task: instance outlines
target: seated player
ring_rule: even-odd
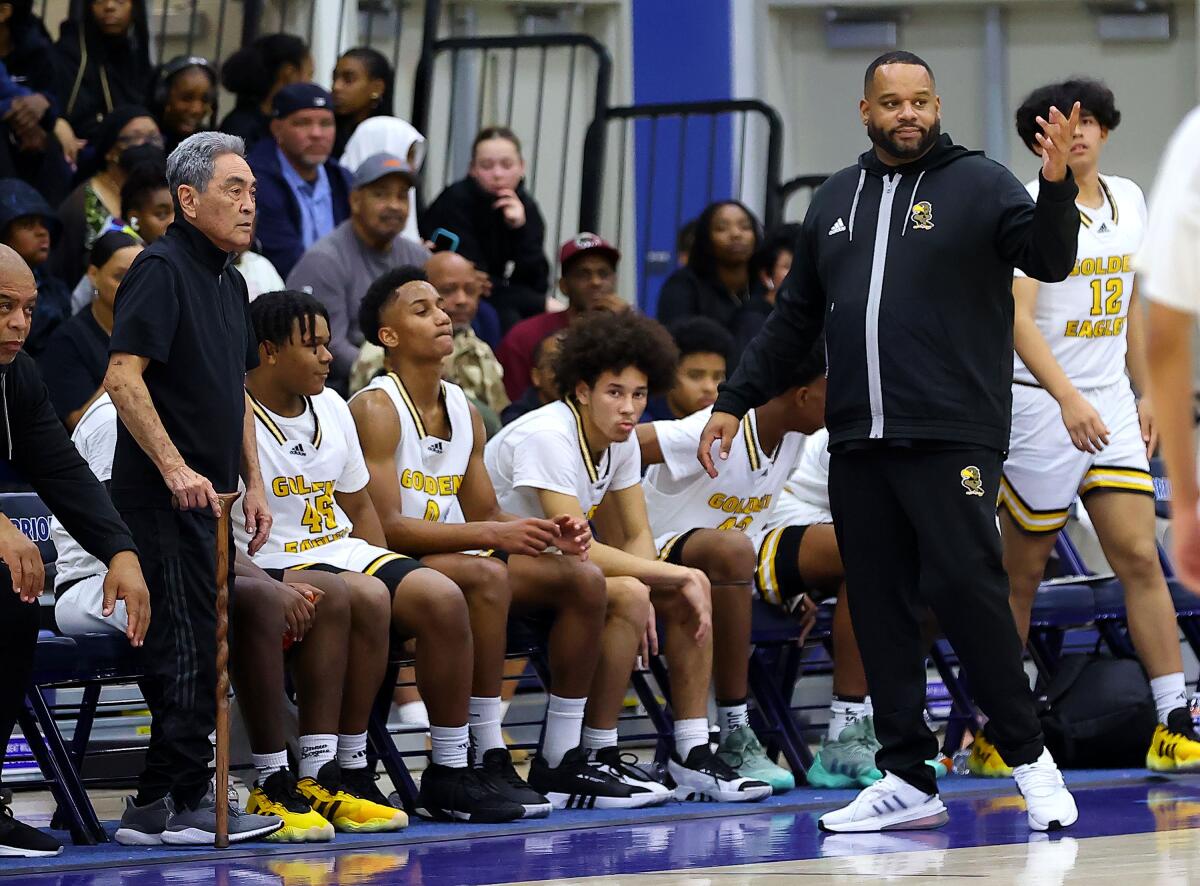
[[[647,420],[656,421],[683,418],[710,406],[715,402],[720,384],[725,380],[727,363],[734,346],[733,336],[720,324],[707,317],[698,316],[679,321],[669,328],[679,351],[679,359],[673,384],[665,396],[652,398],[646,409]]]
[[[504,428],[485,448],[485,463],[505,512],[534,517],[592,519],[598,531],[588,556],[607,576],[609,607],[598,669],[588,698],[582,748],[595,759],[610,759],[617,742],[617,721],[639,646],[656,647],[654,615],[665,626],[665,654],[670,668],[675,747],[667,766],[678,800],[751,801],[770,795],[770,785],[743,777],[714,754],[708,742],[707,700],[712,658],[710,587],[702,571],[658,560],[641,487],[639,450],[633,433],[650,393],[671,383],[676,350],[664,328],[639,314],[598,314],[573,323],[564,336],[555,370],[562,400],[533,411]],[[574,751],[557,768],[540,756],[531,765],[530,785],[552,797],[577,794]]]
[[[534,348],[532,356],[532,365],[529,371],[530,383],[524,394],[517,400],[504,409],[501,415],[502,424],[508,424],[528,413],[558,399],[557,387],[553,375],[553,362],[556,358],[564,332],[560,331],[541,340]]]
[[[1051,106],[1068,107],[1078,100],[1082,114],[1068,162],[1079,188],[1079,258],[1074,272],[1061,283],[1043,284],[1017,273],[1013,288],[1015,303],[1013,412],[1010,450],[1004,467],[999,498],[1005,565],[1011,584],[1010,604],[1023,642],[1027,637],[1033,600],[1050,554],[1076,494],[1082,498],[1107,559],[1124,589],[1130,636],[1150,679],[1159,719],[1145,762],[1149,769],[1162,772],[1200,769],[1200,744],[1191,720],[1174,606],[1158,557],[1153,486],[1148,460],[1155,447],[1154,412],[1147,396],[1138,400],[1133,389],[1144,392],[1147,378],[1143,320],[1131,263],[1142,242],[1147,210],[1141,189],[1129,179],[1099,174],[1102,151],[1120,119],[1111,90],[1095,80],[1071,80],[1038,88],[1016,113],[1018,133],[1033,153],[1042,152],[1032,133]],[[970,764],[973,772],[1000,775],[1010,771],[986,739],[976,741]],[[1038,180],[1026,186],[1036,197]]]
[[[501,692],[509,598],[516,613],[549,614],[552,620],[549,633],[551,688],[542,755],[551,767],[561,767],[565,756],[579,746],[588,689],[595,672],[606,609],[605,579],[598,567],[583,560],[591,541],[586,520],[561,514],[553,520],[502,513],[483,460],[485,436],[482,420],[460,387],[441,379],[442,362],[453,348],[451,319],[443,308],[443,296],[428,282],[406,281],[403,268],[381,275],[363,298],[360,319],[365,338],[384,347],[386,373],[355,395],[350,404],[371,476],[368,490],[379,514],[389,547],[422,556],[424,564],[444,573],[463,589],[470,605],[475,657],[470,732],[475,761],[498,791],[525,805],[527,817],[547,814],[560,793],[591,797],[585,807],[632,807],[667,798],[664,790],[624,771],[614,748],[595,766],[580,754],[571,758],[578,784],[549,798],[531,790],[516,774],[501,734]],[[564,555],[547,553],[552,544]]]
[[[703,571],[711,584],[713,616],[713,672],[720,730],[719,756],[743,776],[768,783],[777,793],[795,787],[794,775],[771,762],[750,726],[747,704],[753,589],[766,601],[791,609],[800,597],[805,612],[813,612],[799,569],[805,526],[785,526],[766,532],[768,513],[802,453],[806,436],[824,425],[825,351],[821,342],[806,359],[798,360],[789,389],[743,417],[742,428],[717,478],[708,477],[695,454],[711,409],[704,409],[685,418],[642,425],[636,430],[643,464],[649,466],[643,482],[647,513],[660,560]]]
[[[379,521],[366,488],[369,478],[347,404],[324,384],[332,361],[325,307],[308,293],[287,291],[265,294],[251,303],[251,315],[259,345],[260,364],[246,377],[257,433],[258,453],[274,519],[270,539],[255,556],[255,562],[270,573],[317,570],[345,574],[362,573],[382,580],[355,589],[387,605],[385,590],[391,597],[391,622],[397,632],[417,638],[417,679],[431,719],[432,762],[422,777],[419,802],[426,815],[447,820],[498,822],[521,818],[525,809],[493,792],[467,767],[468,745],[467,708],[472,661],[471,636],[463,594],[453,582],[419,562],[388,550]],[[339,790],[364,794],[373,778],[365,766],[367,717],[386,670],[387,623],[380,608],[362,609],[372,623],[362,624],[349,648],[347,669],[353,691],[345,695],[337,740],[332,735],[314,736],[313,751],[327,758],[316,779],[302,779],[298,788],[318,810],[333,816]]]

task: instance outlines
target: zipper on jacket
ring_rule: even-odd
[[[865,317],[865,344],[869,401],[871,413],[870,439],[882,438],[884,429],[884,419],[882,385],[880,372],[879,327],[880,304],[886,266],[891,213],[895,194],[902,176],[898,173],[882,178],[883,186],[879,205]]]
[[[11,435],[11,430],[7,405],[6,383],[7,377],[7,372],[0,375],[0,401],[3,409],[7,442],[8,458],[11,462],[13,455],[13,443]]]

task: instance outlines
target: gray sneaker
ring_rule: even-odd
[[[164,843],[163,836],[169,818],[176,813],[170,795],[140,807],[135,804],[133,795],[125,798],[125,809],[114,837],[121,845],[158,845]]]
[[[184,809],[174,813],[167,822],[160,841],[168,845],[214,845],[216,834],[216,805],[211,791],[195,809]],[[266,837],[283,827],[283,820],[277,816],[241,813],[234,804],[229,804],[228,830],[230,844]]]

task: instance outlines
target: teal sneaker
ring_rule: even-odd
[[[774,794],[785,792],[795,788],[795,779],[793,774],[772,762],[766,755],[762,746],[752,729],[748,726],[742,726],[730,733],[717,749],[717,756],[737,771],[740,776],[769,784]]]
[[[884,775],[875,767],[875,755],[880,746],[874,735],[872,719],[868,717],[851,724],[844,728],[836,741],[824,741],[806,775],[810,787],[833,789],[865,788],[880,780]]]

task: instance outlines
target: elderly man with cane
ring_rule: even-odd
[[[1044,744],[1011,610],[995,515],[1001,464],[1009,441],[1014,309],[1011,290],[1013,266],[1044,282],[1064,279],[1073,268],[1079,224],[1075,184],[1066,162],[1079,116],[1079,106],[1038,119],[1043,160],[1037,204],[1008,170],[940,134],[940,103],[929,64],[910,52],[889,52],[867,68],[859,113],[873,145],[854,165],[832,176],[814,196],[775,309],[719,396],[699,448],[698,457],[713,476],[712,444],[719,438],[724,459],[743,413],[777,395],[824,328],[828,355],[826,419],[830,434],[830,500],[837,539],[845,566],[850,610],[872,697],[880,749],[875,762],[885,776],[845,807],[820,817],[822,830],[845,832],[940,827],[948,818],[929,765],[938,745],[924,721],[925,675],[921,614],[930,606],[969,674],[995,745],[1010,766],[1027,806],[1029,827],[1040,832],[1074,824],[1078,810]]]
[[[254,176],[244,159],[241,138],[208,131],[188,137],[169,156],[166,175],[175,205],[175,220],[165,234],[137,258],[117,292],[109,365],[104,382],[120,418],[112,475],[112,495],[141,552],[156,617],[145,639],[147,678],[142,688],[152,715],[151,738],[136,797],[128,798],[116,839],[123,844],[213,845],[218,842],[218,804],[227,804],[224,783],[211,790],[208,766],[216,714],[216,584],[230,575],[216,577],[219,492],[235,492],[240,474],[245,483],[244,515],[252,554],[268,538],[271,522],[258,465],[255,433],[244,387],[245,372],[257,364],[257,345],[249,318],[246,286],[232,259],[251,243],[255,213]],[[240,814],[231,805],[228,811],[228,840],[238,842],[267,836],[283,825],[278,817]]]

